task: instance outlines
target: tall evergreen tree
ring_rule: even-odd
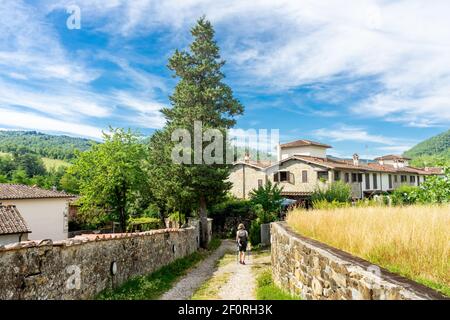
[[[226,180],[229,174],[229,167],[225,164],[207,164],[203,161],[199,164],[174,164],[171,159],[171,151],[175,143],[169,141],[173,130],[182,128],[188,130],[192,138],[190,152],[192,161],[194,157],[194,121],[201,121],[203,131],[210,129],[217,129],[221,131],[224,137],[227,130],[235,125],[235,116],[242,114],[244,109],[240,102],[234,98],[231,88],[223,82],[224,75],[221,69],[225,63],[220,57],[219,48],[214,38],[214,31],[211,23],[202,16],[191,30],[194,40],[190,46],[190,51],[176,51],[169,60],[168,67],[174,72],[174,76],[180,79],[170,99],[172,108],[163,108],[162,112],[166,120],[165,128],[151,139],[150,145],[155,183],[155,187],[160,190],[159,194],[182,206],[187,209],[187,202],[196,204],[192,207],[198,209],[202,225],[202,230],[206,231],[207,219],[207,206],[214,204],[224,196],[231,186]],[[210,142],[202,142],[202,151]],[[206,240],[206,234],[202,233],[202,240]]]

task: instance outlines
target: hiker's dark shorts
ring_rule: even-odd
[[[242,252],[246,252],[247,246],[247,242],[241,242],[239,246],[239,251]]]

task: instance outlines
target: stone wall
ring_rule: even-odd
[[[271,255],[274,281],[279,286],[294,294],[306,299],[364,299],[383,300],[388,299],[399,300],[446,299],[441,294],[415,282],[387,271],[362,259],[353,256],[347,253],[297,234],[284,222],[271,223],[271,234],[272,240]]]
[[[196,228],[191,227],[184,229],[172,229],[154,230],[140,233],[126,234],[85,235],[53,243],[32,241],[8,246],[0,247],[0,300],[7,299],[86,299],[93,298],[96,294],[105,289],[117,286],[134,276],[148,274],[177,259],[195,252],[198,248],[198,232]],[[116,273],[112,272],[116,267]]]

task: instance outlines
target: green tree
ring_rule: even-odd
[[[68,169],[70,173],[77,177],[79,181],[79,190],[81,196],[79,200],[80,206],[80,210],[86,214],[90,212],[98,213],[98,209],[102,209],[110,214],[112,219],[120,222],[122,230],[126,230],[126,223],[130,214],[128,207],[147,188],[147,174],[143,168],[143,162],[146,156],[145,148],[139,141],[138,136],[129,130],[115,129],[111,128],[109,134],[103,133],[104,144],[93,145],[91,150],[80,153],[73,166]]]
[[[243,113],[243,106],[234,98],[231,88],[223,82],[224,75],[221,70],[225,62],[220,57],[219,48],[214,39],[214,31],[211,23],[202,16],[191,30],[194,40],[190,46],[190,51],[176,51],[169,61],[168,66],[180,80],[176,86],[174,92],[170,97],[172,107],[161,109],[166,121],[164,129],[152,137],[150,144],[150,150],[154,183],[155,191],[159,198],[163,196],[168,197],[167,201],[170,206],[179,205],[185,212],[194,209],[198,209],[204,231],[206,231],[207,217],[207,207],[213,205],[223,199],[232,185],[225,181],[229,174],[229,166],[224,164],[208,164],[203,161],[199,164],[173,164],[171,157],[171,151],[175,145],[170,138],[173,131],[182,128],[186,130],[194,137],[194,121],[201,121],[203,132],[208,129],[218,129],[225,135],[226,130],[235,125],[235,116]],[[193,140],[191,146],[183,152],[190,152],[192,161],[194,154]],[[204,142],[202,146],[203,151],[208,143]],[[202,240],[206,238],[203,233]]]

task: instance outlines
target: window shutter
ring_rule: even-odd
[[[307,173],[309,173],[305,170],[303,170],[302,173],[302,183],[306,183],[308,182]]]
[[[295,178],[293,173],[289,172],[289,183],[294,184],[295,184]]]
[[[275,173],[274,176],[273,180],[274,178],[274,182],[279,182],[279,173]]]

